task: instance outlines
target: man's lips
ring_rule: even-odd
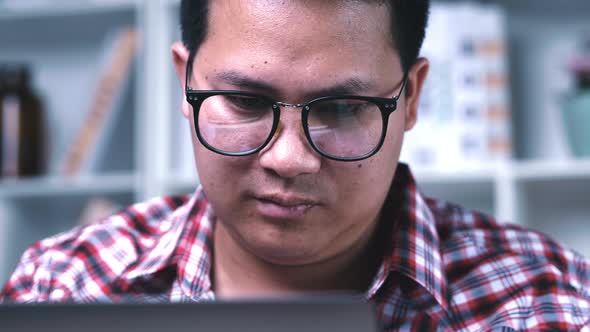
[[[297,219],[301,218],[311,209],[320,204],[317,200],[297,195],[275,194],[268,194],[266,195],[257,195],[253,197],[256,199],[256,209],[261,215],[272,218],[285,219]]]
[[[262,194],[260,195],[256,195],[254,196],[257,200],[264,201],[287,207],[292,207],[302,205],[319,205],[318,199],[317,200],[300,195],[292,194]]]

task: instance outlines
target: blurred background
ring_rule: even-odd
[[[189,129],[179,110],[182,93],[171,66],[170,44],[179,38],[177,14],[180,0],[0,0],[0,283],[7,281],[25,247],[38,240],[81,224],[91,223],[131,203],[166,194],[192,192],[199,183],[193,163]],[[590,19],[590,0],[549,1],[545,0],[434,1],[423,54],[431,60],[432,67],[421,103],[418,126],[406,137],[402,160],[409,162],[424,193],[496,215],[503,222],[517,223],[549,234],[576,250],[590,257]]]

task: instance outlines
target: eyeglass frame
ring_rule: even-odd
[[[225,156],[236,157],[246,156],[254,154],[260,151],[269,144],[276,133],[280,120],[281,107],[298,108],[302,108],[301,117],[303,129],[308,142],[317,153],[326,158],[337,161],[349,162],[358,161],[369,158],[377,153],[383,145],[387,133],[389,116],[397,109],[398,102],[409,78],[406,72],[402,80],[402,84],[399,93],[395,96],[391,98],[366,96],[352,95],[342,95],[324,96],[316,98],[304,103],[294,104],[276,101],[261,94],[236,90],[194,90],[187,86],[185,90],[186,101],[193,107],[193,121],[197,138],[204,147],[211,151]],[[337,157],[329,154],[321,150],[314,142],[309,131],[308,118],[311,107],[315,104],[331,100],[338,100],[340,99],[358,100],[370,102],[378,106],[381,113],[382,121],[382,132],[378,144],[370,151],[358,157]],[[199,113],[203,102],[208,98],[216,95],[237,95],[247,97],[254,97],[267,102],[272,105],[273,115],[273,125],[266,140],[259,147],[243,152],[229,152],[217,149],[208,143],[202,136],[199,129]]]

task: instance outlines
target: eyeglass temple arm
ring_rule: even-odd
[[[409,80],[409,75],[408,73],[404,73],[404,75],[401,87],[399,92],[397,96],[394,97],[394,99],[399,100],[406,85]]]
[[[191,75],[196,54],[196,52],[192,50],[191,50],[188,57],[187,62],[185,76],[185,93],[191,89],[189,86],[189,79]]]

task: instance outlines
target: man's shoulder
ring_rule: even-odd
[[[524,260],[532,262],[545,262],[554,265],[565,273],[582,271],[568,271],[570,263],[581,264],[580,267],[590,268],[590,261],[578,253],[572,250],[559,241],[541,232],[520,225],[500,222],[496,219],[484,213],[467,209],[455,204],[432,199],[428,199],[428,203],[433,213],[443,252],[448,254],[461,250],[461,255],[455,256],[467,258],[476,254],[499,255],[510,255],[520,257]]]
[[[189,196],[170,196],[157,198],[144,202],[137,203],[122,209],[110,216],[89,225],[76,227],[70,230],[47,238],[34,243],[29,249],[40,254],[49,250],[54,250],[62,252],[70,252],[84,250],[88,245],[103,249],[114,248],[120,249],[131,245],[133,249],[124,251],[137,254],[153,245],[153,241],[169,230],[176,219],[170,217],[189,200]],[[120,241],[126,238],[130,241]]]
[[[429,199],[428,202],[437,224],[437,228],[441,241],[441,252],[447,273],[449,297],[453,310],[458,313],[469,311],[482,313],[489,312],[491,317],[504,317],[501,321],[509,326],[532,328],[542,326],[552,327],[581,326],[590,320],[590,260],[571,250],[558,241],[542,233],[528,229],[522,226],[502,223],[487,215],[476,211],[471,211],[454,204]]]
[[[54,300],[72,300],[75,295],[92,292],[75,288],[102,288],[115,279],[155,245],[161,237],[181,222],[190,197],[184,195],[158,198],[135,204],[121,210],[113,215],[88,226],[78,227],[34,243],[24,253],[14,273],[3,290],[0,299],[20,302]]]

